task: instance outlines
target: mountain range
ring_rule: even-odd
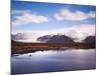
[[[34,42],[34,38],[36,42],[40,42],[49,43],[74,43],[75,42],[73,38],[62,34],[48,35],[41,35],[37,37],[35,37],[36,34],[31,33],[33,34],[30,34],[26,33],[28,34],[22,33],[16,33],[18,34],[13,34],[11,35],[11,39],[14,41],[20,41],[20,39],[22,43],[24,41],[25,43],[28,39],[28,42]],[[81,40],[81,42],[90,43],[95,43],[96,39],[96,37],[94,36],[89,36],[85,37],[85,39]],[[29,41],[30,40],[32,41]]]

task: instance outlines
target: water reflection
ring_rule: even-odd
[[[95,49],[87,50],[81,49],[77,50],[73,50],[72,48],[72,50],[56,51],[50,50],[52,51],[40,51],[32,53],[22,54],[15,56],[12,57],[12,74],[16,74],[14,73],[18,74],[25,73],[30,73],[45,72],[60,71],[78,70],[90,69],[94,69],[95,67],[96,62],[94,61],[96,61],[95,56],[96,58]]]

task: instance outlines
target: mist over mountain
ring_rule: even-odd
[[[16,33],[18,34],[13,34],[11,35],[11,39],[15,41],[28,42],[35,42],[37,38],[38,37],[36,33]]]
[[[19,33],[15,35],[13,35],[15,34],[11,35],[12,40],[27,40],[27,38],[25,34]]]
[[[34,33],[19,33],[15,34],[12,34],[11,36],[12,40],[16,41],[27,42],[50,42],[48,43],[53,42],[61,43],[66,42],[73,42],[74,40],[75,39],[71,37],[63,34],[51,34],[47,35],[43,34],[36,33],[38,34]]]
[[[22,32],[14,34],[11,35],[11,39],[15,41],[26,42],[42,42],[40,43],[45,42],[55,42],[59,43],[66,42],[74,42],[72,41],[77,42],[83,42],[81,41],[87,42],[85,41],[89,42],[90,40],[94,41],[92,40],[96,38],[91,37],[89,36],[94,36],[94,34],[90,34],[82,33],[82,34],[78,32],[74,31],[70,30],[72,31],[64,32],[58,32],[60,33],[56,32],[55,33],[53,32],[48,32],[50,33],[44,32],[30,32],[32,33],[28,32],[23,32],[22,34]]]
[[[62,37],[60,35],[64,35],[68,37],[74,41],[76,42],[80,42],[85,41],[83,40],[89,36],[95,36],[95,25],[84,25],[84,24],[79,26],[77,25],[78,26],[73,26],[64,28],[56,29],[52,30],[54,29],[50,30],[35,30],[37,31],[33,30],[32,31],[30,30],[26,30],[28,31],[24,30],[12,32],[12,37],[11,35],[12,39],[12,40],[24,42],[44,42],[48,41],[49,43],[49,40],[52,41],[51,39],[54,39],[56,37],[55,41],[57,38],[59,41],[59,37],[61,39],[63,40],[65,38],[62,39]],[[60,36],[53,36],[55,35],[59,35]]]

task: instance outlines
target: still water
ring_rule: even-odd
[[[17,55],[13,55],[11,58],[11,71],[12,75],[19,74],[35,73],[48,72],[64,71],[82,70],[91,69],[95,69],[96,67],[96,53],[95,49],[88,49],[90,50],[86,49],[70,49],[70,50],[54,51],[55,50],[45,51],[39,51],[32,53],[23,54]]]

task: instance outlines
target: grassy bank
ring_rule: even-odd
[[[16,42],[12,42],[11,51],[12,49],[12,54],[21,53],[26,53],[38,51],[52,50],[65,50],[69,48],[80,49],[90,49],[95,48],[95,44],[93,43],[26,43]]]

